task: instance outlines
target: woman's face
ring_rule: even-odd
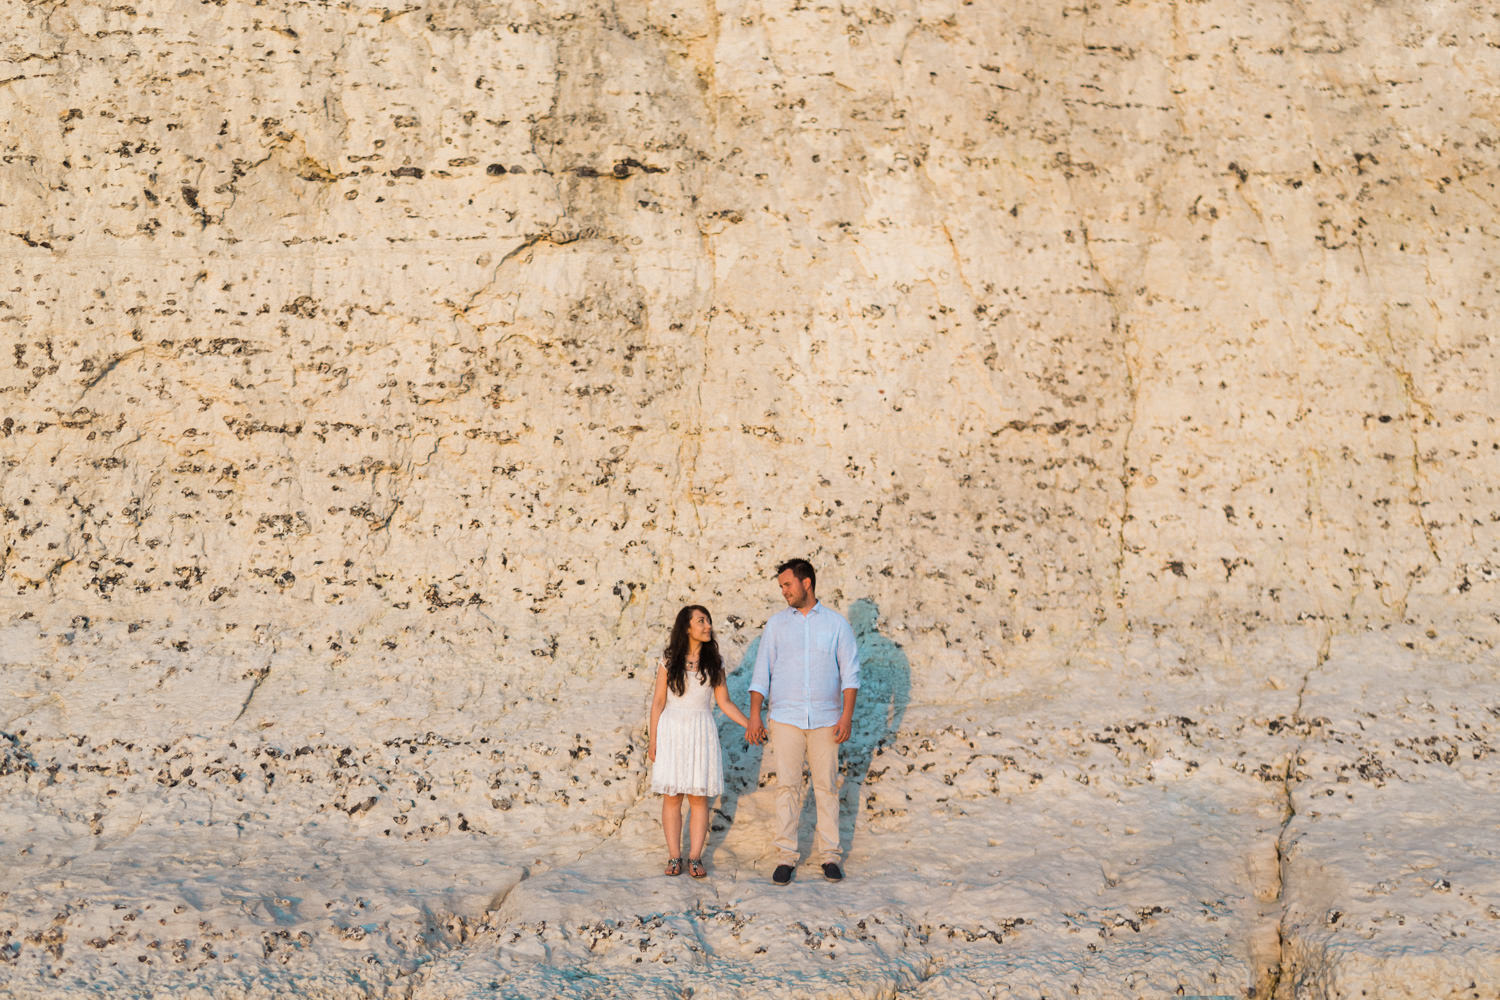
[[[701,610],[694,610],[691,616],[688,628],[689,637],[701,644],[709,642],[712,638],[712,624],[707,615]]]

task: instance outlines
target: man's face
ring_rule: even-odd
[[[811,589],[807,581],[801,580],[796,577],[792,570],[788,569],[781,572],[778,576],[778,582],[782,594],[788,605],[799,610],[804,609],[811,603]]]

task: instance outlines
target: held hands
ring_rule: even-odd
[[[746,742],[750,744],[762,744],[769,734],[757,720],[752,719],[750,725],[746,728],[745,735]],[[834,734],[837,743],[842,744],[850,739],[852,731],[852,719],[842,717],[835,727]]]

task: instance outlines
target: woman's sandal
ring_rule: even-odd
[[[664,874],[667,876],[678,876],[682,873],[683,867],[683,863],[680,857],[668,858],[665,868]]]
[[[688,860],[689,872],[694,879],[701,879],[707,876],[708,872],[701,859],[694,858]]]

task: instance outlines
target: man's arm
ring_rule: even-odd
[[[761,721],[761,715],[763,696],[760,692],[751,692],[749,724],[746,728],[745,738],[748,743],[759,744],[763,742],[766,736],[766,732]]]
[[[771,626],[769,621],[761,636],[753,669],[750,690],[751,697],[749,718],[750,722],[746,729],[745,738],[748,743],[757,744],[764,742],[767,734],[762,722],[762,709],[764,700],[769,693],[771,660]]]
[[[842,691],[843,706],[840,719],[835,728],[835,738],[840,745],[851,737],[854,708],[860,683],[860,660],[856,641],[852,629],[846,621],[842,621],[835,652]]]
[[[841,744],[848,740],[852,732],[852,723],[855,704],[858,692],[856,688],[845,688],[842,693],[843,697],[843,706],[841,716],[835,728],[835,741]]]
[[[835,653],[841,689],[859,689],[860,683],[861,663],[856,640],[852,629],[846,621],[841,621],[835,646]]]

